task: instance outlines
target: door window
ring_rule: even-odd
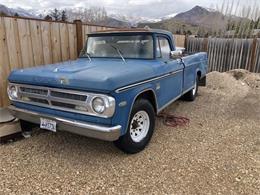
[[[170,57],[170,53],[171,51],[169,42],[167,38],[163,37],[158,37],[157,48],[156,53],[156,57],[158,58],[169,59]]]

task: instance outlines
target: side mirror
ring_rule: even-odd
[[[175,50],[177,51],[171,51],[170,54],[170,58],[176,60],[176,59],[180,59],[182,57],[182,53],[184,53],[180,50]]]

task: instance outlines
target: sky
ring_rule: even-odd
[[[219,9],[223,3],[228,4],[234,1],[237,6],[238,1],[242,5],[246,6],[255,4],[260,7],[260,0],[0,0],[0,4],[3,4],[9,7],[14,7],[12,8],[20,7],[25,9],[42,10],[46,10],[56,8],[61,9],[65,8],[82,7],[86,7],[96,6],[105,8],[109,14],[117,14],[136,17],[159,18],[171,14],[178,13],[186,11],[197,5],[203,6],[208,8]]]

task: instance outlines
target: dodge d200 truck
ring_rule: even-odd
[[[77,60],[13,71],[9,77],[8,95],[11,101],[10,109],[14,116],[20,119],[22,131],[28,132],[37,124],[41,128],[56,132],[62,130],[81,135],[114,142],[117,147],[127,153],[136,153],[144,149],[149,142],[154,132],[156,115],[162,111],[165,107],[181,97],[192,102],[197,96],[198,86],[206,83],[207,53],[185,54],[176,48],[173,35],[168,31],[148,29],[129,29],[131,30],[103,31],[89,34],[85,46]]]

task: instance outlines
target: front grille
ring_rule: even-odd
[[[51,104],[54,106],[63,107],[64,108],[75,109],[76,105],[71,104],[67,103],[59,102],[55,101],[51,101]]]
[[[28,100],[32,102],[40,103],[44,104],[48,104],[48,101],[46,99],[42,99],[29,97]]]
[[[65,112],[76,113],[93,116],[97,117],[108,118],[112,117],[115,111],[116,103],[114,97],[104,94],[92,93],[88,92],[71,90],[54,88],[38,86],[33,85],[29,85],[14,83],[9,83],[8,90],[8,94],[10,87],[14,87],[18,90],[16,98],[9,97],[12,102],[16,102],[28,104],[35,106],[38,106],[51,109],[56,112],[57,110]],[[92,104],[93,100],[97,97],[101,97],[100,98],[104,99],[106,108],[104,112],[100,114],[94,111]]]
[[[78,112],[82,113],[82,112],[86,113],[89,109],[87,107],[88,94],[84,92],[80,92],[68,90],[58,89],[53,88],[41,87],[26,85],[17,85],[18,89],[19,97],[19,101],[36,105],[40,106],[56,108],[57,109],[70,111],[75,112],[79,108]]]
[[[36,94],[43,95],[47,95],[48,94],[48,90],[41,89],[29,88],[24,87],[20,87],[21,92],[25,93]]]
[[[51,96],[61,98],[69,99],[74,100],[81,101],[85,102],[87,100],[87,96],[85,95],[71,94],[62,92],[52,91],[51,92]]]

